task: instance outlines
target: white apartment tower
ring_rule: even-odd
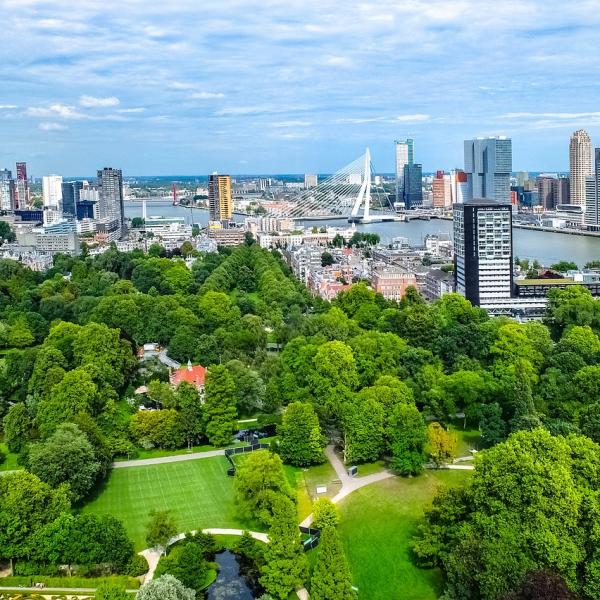
[[[576,130],[571,137],[569,149],[570,175],[570,203],[585,207],[586,203],[586,178],[593,176],[592,157],[592,145],[590,135],[584,130]]]

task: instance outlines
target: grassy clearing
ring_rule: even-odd
[[[23,468],[17,464],[17,454],[11,453],[8,450],[7,446],[4,442],[0,442],[0,452],[5,455],[5,459],[0,465],[0,471],[5,471],[18,470]]]
[[[409,479],[393,478],[365,487],[354,492],[340,503],[341,521],[339,529],[353,576],[354,583],[359,589],[359,596],[371,600],[388,600],[393,597],[405,600],[435,600],[441,593],[442,580],[439,571],[419,569],[410,561],[409,544],[426,507],[440,485],[461,485],[470,474],[463,471],[427,472],[418,477]]]
[[[115,458],[116,462],[125,462],[128,460],[138,460],[182,455],[192,453],[216,450],[216,447],[209,445],[197,445],[199,446],[194,446],[190,449],[186,448],[173,450],[155,449],[146,450],[142,449],[137,450],[135,458],[128,459],[127,457],[123,457]]]
[[[228,463],[224,457],[218,457],[114,470],[105,485],[94,499],[84,507],[83,512],[114,515],[123,521],[138,550],[145,548],[145,534],[150,510],[167,510],[172,513],[181,532],[204,528],[252,528],[253,523],[244,523],[236,514],[233,496],[233,479],[226,474]]]
[[[480,431],[477,429],[462,429],[462,422],[460,422],[449,426],[449,430],[456,434],[458,443],[457,448],[457,456],[466,456],[470,455],[470,449],[481,450],[483,447]]]

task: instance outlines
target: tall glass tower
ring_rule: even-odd
[[[464,148],[465,173],[467,174],[471,198],[478,199],[489,199],[507,203],[510,199],[510,178],[512,170],[512,140],[505,137],[490,137],[464,141]]]

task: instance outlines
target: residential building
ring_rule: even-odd
[[[406,209],[409,210],[423,206],[422,172],[422,164],[408,164],[404,166],[404,204]]]
[[[438,170],[435,175],[432,181],[432,202],[433,208],[445,208],[451,206],[452,201],[451,186],[451,181],[450,176],[445,174],[443,170]]]
[[[570,180],[568,177],[560,176],[558,178],[554,179],[552,183],[553,189],[553,203],[554,207],[561,204],[570,204]]]
[[[116,222],[116,234],[120,238],[123,233],[125,223],[124,208],[124,196],[122,170],[106,167],[97,171],[98,193],[98,219],[108,222]]]
[[[171,372],[170,377],[170,382],[172,386],[176,386],[183,382],[186,382],[194,385],[199,392],[203,392],[205,383],[206,369],[203,365],[194,365],[194,367],[189,359],[187,366],[178,369]]]
[[[501,135],[500,137],[480,138],[464,141],[464,158],[470,193],[470,198],[495,200],[499,202],[510,202],[510,181],[512,169],[512,140]]]
[[[77,214],[77,206],[80,200],[80,193],[83,187],[83,181],[72,181],[70,182],[63,182],[61,187],[62,193],[62,205],[63,215],[68,215],[74,218]]]
[[[237,246],[243,243],[245,239],[245,233],[244,229],[239,227],[223,228],[217,228],[209,227],[207,234],[209,238],[215,240],[218,246],[231,246],[229,247]]]
[[[315,174],[305,174],[304,179],[304,188],[307,189],[317,187],[318,183],[318,176]]]
[[[0,210],[5,210],[10,211],[15,209],[15,186],[11,171],[7,169],[0,169]]]
[[[406,139],[404,140],[395,140],[395,167],[396,189],[396,202],[400,203],[404,201],[404,180],[405,174],[404,169],[406,165],[414,165],[414,139]]]
[[[455,289],[454,274],[437,269],[430,269],[422,278],[422,280],[419,286],[419,290],[425,299],[430,301],[434,301],[449,293],[453,293]]]
[[[233,210],[232,206],[231,185],[231,179],[229,175],[221,175],[214,173],[209,176],[208,189],[209,217],[211,221],[227,221],[231,219]]]
[[[406,289],[410,286],[416,287],[417,283],[416,277],[414,273],[408,271],[401,267],[385,265],[387,266],[378,266],[373,269],[372,282],[372,287],[377,293],[381,293],[385,299],[389,300],[400,301],[406,292]]]
[[[570,174],[570,204],[582,206],[586,206],[586,178],[593,176],[592,157],[592,145],[590,135],[584,130],[577,130],[571,135],[569,150]]]
[[[483,307],[498,300],[511,298],[513,286],[512,225],[512,209],[510,203],[483,199],[475,199],[466,203],[454,205],[454,242],[456,291],[469,300],[472,304]]]
[[[26,209],[30,207],[30,202],[29,183],[27,173],[27,166],[25,162],[16,162],[16,190],[15,207],[19,209]]]

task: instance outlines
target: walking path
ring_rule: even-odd
[[[162,464],[193,460],[218,456],[224,456],[225,453],[223,449],[200,452],[194,452],[185,454],[153,458],[133,460],[114,462],[112,465],[113,468],[124,468]]]
[[[142,556],[148,561],[149,569],[144,578],[144,584],[152,580],[157,566],[163,551],[156,548],[149,548],[139,553]],[[216,535],[235,535],[239,536],[243,535],[244,531],[240,529],[212,528],[202,529],[202,533]],[[250,531],[249,533],[253,538],[265,543],[268,543],[268,535],[265,533]],[[185,538],[187,533],[181,533],[171,538],[167,543],[167,547]],[[193,535],[197,531],[192,531]]]
[[[325,450],[326,456],[336,472],[338,479],[342,482],[342,487],[338,493],[332,498],[332,503],[337,503],[354,491],[363,487],[395,476],[390,471],[384,471],[361,477],[353,477],[349,476],[344,465],[335,452],[333,445],[328,445]],[[303,520],[300,526],[307,527],[312,523],[312,514]]]

